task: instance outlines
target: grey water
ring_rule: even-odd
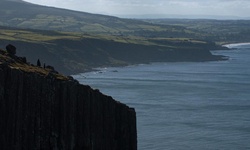
[[[99,71],[80,74],[73,76],[83,84],[87,84],[95,89],[99,89],[103,93],[112,96],[113,98],[130,106],[135,108],[137,113],[138,147],[139,150],[243,150],[250,149],[250,45],[235,45],[239,48],[235,50],[213,51],[216,54],[221,54],[231,57],[226,61],[202,62],[155,63],[116,68],[103,68]]]

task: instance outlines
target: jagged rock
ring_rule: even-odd
[[[53,66],[47,65],[49,66],[45,66],[45,68],[51,70],[51,72],[55,73],[56,74],[60,73],[59,72],[55,70]]]
[[[0,150],[18,150],[22,149],[27,150],[112,150],[137,150],[137,144],[136,119],[136,114],[134,109],[114,100],[112,97],[104,95],[97,90],[94,90],[87,86],[68,80],[61,80],[55,77],[53,73],[50,73],[47,78],[40,74],[33,72],[24,72],[21,68],[15,69],[0,61]],[[43,68],[37,67],[38,69],[43,70]]]
[[[10,44],[9,43],[6,47],[6,51],[11,55],[15,55],[16,53],[16,47]]]
[[[80,83],[76,80],[71,76],[67,76],[69,80],[74,82],[78,83]]]
[[[19,60],[24,63],[27,63],[27,61],[26,57],[19,57]]]
[[[44,67],[51,70],[55,70],[53,66],[47,65],[49,66]]]

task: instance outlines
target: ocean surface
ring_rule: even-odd
[[[83,84],[87,84],[100,91],[127,105],[136,109],[137,115],[138,145],[139,150],[250,150],[250,44],[235,45],[230,45],[230,47],[236,47],[239,49],[226,51],[213,51],[214,54],[222,54],[230,57],[229,61],[199,62],[158,63],[114,68],[103,68],[99,71],[80,74],[73,76]]]

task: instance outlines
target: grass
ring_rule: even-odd
[[[20,70],[29,73],[34,73],[38,74],[42,76],[47,76],[51,71],[50,69],[39,67],[22,62],[18,57],[10,57],[7,53],[6,51],[0,49],[0,64],[5,63],[7,63],[8,64],[10,68]],[[68,77],[65,76],[60,74],[53,73],[56,79],[63,80],[68,80]]]
[[[80,37],[80,35],[75,34],[71,34],[57,35],[48,35],[34,32],[25,30],[0,30],[0,39],[8,40],[12,40],[12,41],[16,40],[19,41],[36,42],[43,42],[55,40],[60,39],[79,39]]]
[[[201,40],[197,40],[190,38],[145,38],[140,36],[136,36],[130,35],[130,36],[102,34],[92,34],[94,35],[72,32],[62,32],[56,31],[58,32],[50,31],[36,30],[14,29],[0,29],[0,39],[15,41],[21,41],[39,43],[43,42],[48,43],[49,43],[55,40],[67,39],[68,40],[78,40],[80,41],[86,39],[95,39],[111,41],[116,42],[132,44],[151,45],[165,46],[167,47],[171,46],[171,44],[169,45],[165,43],[171,43],[175,42],[176,43],[181,42],[198,44],[205,44],[207,43]],[[159,41],[163,42],[164,40],[165,44],[159,44]],[[102,30],[110,30],[108,29],[102,28],[104,29]],[[95,29],[95,27],[92,28]]]
[[[44,30],[24,29],[0,27],[0,39],[6,40],[10,43],[18,43],[18,55],[27,57],[31,62],[35,63],[38,58],[44,63],[54,66],[57,70],[66,74],[72,74],[87,71],[93,68],[103,66],[122,66],[127,64],[142,63],[153,61],[168,61],[174,50],[182,51],[183,52],[188,49],[203,49],[201,48],[210,49],[208,48],[217,49],[212,44],[204,41],[191,38],[180,37],[180,38],[153,37],[149,38],[140,36],[130,35],[95,34],[71,32],[64,32]],[[42,75],[48,74],[47,69],[33,68],[33,66],[28,66],[24,64],[12,64],[12,67],[26,71],[36,72]],[[62,79],[65,77],[57,77]]]
[[[178,25],[180,27],[186,29],[182,32],[191,35],[193,39],[194,38],[208,41],[212,41],[221,44],[219,43],[224,43],[245,42],[249,42],[250,40],[250,21],[248,20],[214,20],[184,19],[156,19],[152,20],[148,19],[149,20],[143,20],[152,23],[163,25],[166,25],[175,26],[176,29]]]

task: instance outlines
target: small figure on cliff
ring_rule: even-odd
[[[37,66],[40,67],[41,67],[41,63],[39,59],[37,61]]]
[[[11,55],[15,55],[16,53],[16,47],[10,44],[9,43],[6,47],[6,51]]]

